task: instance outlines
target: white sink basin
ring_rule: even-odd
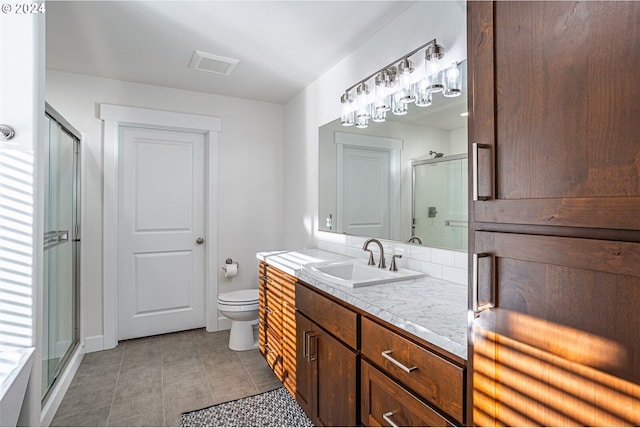
[[[308,274],[322,281],[326,281],[335,284],[353,288],[383,283],[400,281],[422,277],[423,273],[401,268],[396,271],[391,271],[388,269],[381,269],[376,266],[367,265],[367,261],[355,259],[356,260],[312,263],[304,265],[303,268]]]

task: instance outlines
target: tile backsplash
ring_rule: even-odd
[[[468,281],[468,256],[467,252],[427,247],[379,239],[383,245],[386,263],[389,267],[392,255],[402,255],[401,259],[397,260],[399,266],[408,269],[422,272],[429,276],[460,284],[466,285]],[[318,248],[336,253],[359,258],[367,258],[367,253],[362,250],[366,237],[353,236],[323,232],[318,232]],[[369,245],[373,251],[377,262],[379,250],[377,245]]]

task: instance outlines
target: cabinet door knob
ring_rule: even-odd
[[[204,239],[202,237],[198,237],[196,240],[196,244],[200,245],[204,243]]]
[[[416,366],[410,367],[408,367],[396,360],[392,357],[390,355],[392,352],[392,350],[386,350],[381,353],[382,357],[386,359],[407,373],[411,373],[413,371],[417,369],[417,367]]]

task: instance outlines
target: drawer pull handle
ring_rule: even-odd
[[[317,339],[318,335],[313,333],[314,332],[309,332],[308,336],[307,337],[307,360],[310,362],[317,360]],[[313,351],[312,353],[312,344],[314,344]]]
[[[416,366],[410,367],[408,367],[404,365],[389,355],[393,352],[390,350],[388,350],[381,353],[382,357],[386,359],[407,373],[411,373],[413,371],[417,369],[417,367]]]
[[[308,334],[311,333],[307,331],[303,331],[303,342],[302,340],[303,346],[303,358],[309,359],[308,358]]]
[[[390,418],[395,414],[392,412],[388,412],[382,415],[385,422],[386,422],[392,427],[398,427],[398,425]]]

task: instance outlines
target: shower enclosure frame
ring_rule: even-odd
[[[71,306],[72,313],[71,322],[71,343],[61,356],[52,373],[43,369],[43,389],[41,393],[42,404],[47,402],[58,383],[58,379],[66,369],[81,345],[81,314],[80,305],[81,297],[80,277],[81,201],[81,146],[82,134],[73,126],[49,104],[45,102],[45,115],[51,122],[55,123],[60,127],[60,131],[66,133],[73,141],[73,160],[71,197],[72,203],[71,214],[72,218],[70,230],[66,231],[45,232],[43,252],[46,252],[68,241],[71,246],[71,261],[72,265],[71,274],[72,287]],[[43,329],[42,342],[44,347],[44,339],[49,340],[49,320],[43,316]],[[47,139],[47,166],[45,176],[50,180],[49,160],[51,140]],[[48,356],[43,353],[42,358],[43,367]],[[49,185],[44,192],[50,192]],[[45,205],[45,211],[51,208]],[[45,296],[50,297],[45,289]],[[49,302],[48,297],[43,305]],[[50,343],[44,349],[49,349]],[[50,284],[44,283],[45,288]],[[44,269],[49,268],[46,263]],[[46,313],[50,315],[48,309]]]

